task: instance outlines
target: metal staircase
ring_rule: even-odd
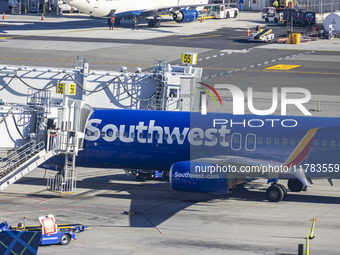
[[[165,110],[165,104],[166,98],[165,100],[166,87],[168,83],[168,79],[167,75],[168,69],[168,65],[166,61],[164,60],[160,61],[156,60],[156,62],[154,65],[154,69],[155,77],[158,81],[158,84],[156,88],[155,96],[150,99],[147,105],[147,110]]]
[[[77,172],[75,167],[75,163],[77,154],[77,150],[74,141],[71,136],[70,138],[70,133],[58,132],[57,146],[54,150],[59,152],[65,154],[65,159],[64,168],[61,172],[52,175],[48,177],[47,182],[47,189],[55,192],[62,193],[76,193],[76,182]]]
[[[41,164],[50,158],[55,155],[54,151],[47,151],[45,148],[45,142],[35,143],[35,141],[32,141],[25,144],[24,145],[8,154],[7,158],[1,159],[0,178],[0,191],[4,190],[15,182],[23,177],[36,168]]]

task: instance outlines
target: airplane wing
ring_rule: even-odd
[[[186,4],[188,5],[179,5],[169,6],[163,7],[165,6],[160,6],[157,8],[154,7],[150,9],[147,9],[139,11],[133,11],[130,15],[124,12],[124,16],[136,16],[147,17],[161,15],[165,14],[174,13],[180,10],[184,9],[191,10],[195,10],[196,8],[203,7],[208,7],[219,6],[222,4],[190,4],[192,5]],[[223,4],[229,6],[232,4]],[[116,16],[120,16],[119,12]]]
[[[246,157],[224,156],[217,156],[209,158],[199,158],[192,161],[211,164],[216,166],[218,165],[224,167],[228,175],[235,175],[245,177],[261,177],[266,176],[270,179],[287,178],[294,176],[300,180],[306,187],[310,186],[305,174],[305,169],[299,166],[308,156],[312,143],[317,131],[320,128],[315,128],[308,130],[304,137],[290,155],[285,162],[278,162]]]
[[[221,171],[226,172],[227,176],[233,177],[254,178],[262,178],[275,179],[284,178],[284,179],[296,177],[306,186],[310,186],[305,174],[305,170],[299,167],[289,166],[281,162],[270,161],[264,160],[245,157],[225,156],[217,156],[210,158],[199,158],[192,161],[206,164],[210,164],[214,166],[213,171],[219,171],[223,168]]]

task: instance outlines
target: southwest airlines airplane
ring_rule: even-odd
[[[237,185],[259,178],[266,178],[271,184],[267,190],[266,196],[269,201],[281,201],[287,194],[287,190],[284,185],[278,183],[279,179],[288,179],[288,186],[291,191],[296,192],[301,191],[310,185],[312,179],[327,178],[332,185],[332,178],[340,177],[340,118],[278,116],[238,115],[219,113],[210,113],[203,115],[198,112],[180,112],[106,109],[95,109],[87,122],[84,147],[79,153],[77,165],[91,167],[157,170],[169,171],[170,183],[173,189],[182,191],[214,193],[227,193]]]
[[[192,22],[197,20],[199,13],[196,9],[198,7],[213,6],[218,4],[209,4],[209,0],[63,0],[69,5],[76,8],[81,12],[88,14],[95,17],[107,17],[115,16],[115,25],[119,25],[121,18],[126,17],[154,17],[154,19],[149,19],[148,24],[149,27],[160,27],[160,22],[159,15],[171,12],[175,21],[178,22]]]

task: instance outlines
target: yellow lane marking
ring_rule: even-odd
[[[194,39],[207,38],[219,37],[223,35],[201,35],[203,36],[188,37],[178,38],[182,40],[190,39]]]
[[[299,67],[301,67],[301,65],[288,65],[282,64],[278,64],[270,67],[265,68],[265,69],[274,70],[289,70]]]
[[[106,28],[100,28],[96,29],[92,29],[74,30],[61,32],[45,33],[38,34],[22,35],[14,36],[4,37],[0,37],[0,39],[9,39],[25,37],[43,36],[48,35],[63,34],[74,33],[79,32],[77,33],[84,32],[98,31],[105,30],[109,30]]]
[[[340,77],[340,73],[334,73],[320,72],[316,72],[298,71],[291,71],[273,70],[265,70],[267,69],[261,70],[256,70],[248,69],[246,70],[242,69],[224,68],[208,68],[202,67],[203,69],[212,70],[225,70],[236,71],[253,72],[265,72],[282,73],[287,73],[304,74],[314,74],[331,75],[339,75]]]

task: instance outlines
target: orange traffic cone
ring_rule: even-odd
[[[5,20],[5,12],[3,12],[3,16],[2,19]]]
[[[249,28],[247,30],[247,35],[249,38],[250,33]]]
[[[42,12],[41,20],[44,20],[44,14]]]

